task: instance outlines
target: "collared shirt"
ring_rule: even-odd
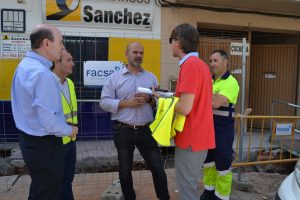
[[[62,87],[57,82],[50,69],[52,62],[40,55],[32,51],[27,52],[25,57],[19,64],[15,72],[12,85],[11,98],[12,96],[12,110],[15,123],[18,129],[30,135],[36,136],[55,135],[59,137],[72,134],[72,127],[66,124],[62,108],[61,96],[60,92]]]
[[[220,94],[226,97],[227,98],[229,103],[236,104],[239,92],[239,86],[237,80],[231,75],[229,71],[225,71],[227,72],[221,77],[217,79],[216,80],[214,75],[212,78],[213,78],[213,93],[216,94]]]
[[[191,52],[187,54],[179,61],[179,65],[181,66],[189,57],[194,56],[199,57],[199,53],[197,52]]]
[[[177,133],[174,140],[176,145],[177,146],[184,149],[188,149],[190,148],[194,151],[199,151],[204,150],[211,149],[215,147],[215,139],[213,123],[212,104],[212,88],[211,75],[208,66],[200,59],[192,54],[188,54],[188,56],[186,56],[181,60],[185,59],[180,67],[179,75],[176,86],[176,96],[180,97],[181,93],[191,94],[195,94],[192,110],[186,117],[184,128],[181,133]]]
[[[61,84],[62,87],[61,90],[62,93],[67,102],[70,104],[70,93],[67,79],[65,77],[65,81],[64,79],[63,83],[61,83],[61,78],[57,76],[54,72],[52,72],[54,75],[59,84]]]
[[[153,111],[151,105],[147,103],[141,106],[137,107],[132,107],[128,108],[118,109],[119,103],[122,100],[127,100],[133,98],[137,92],[138,87],[150,88],[153,86],[157,87],[158,83],[157,79],[154,74],[142,69],[138,74],[133,74],[128,71],[125,66],[123,69],[111,75],[103,87],[101,96],[100,105],[102,109],[112,113],[111,118],[113,120],[117,120],[121,122],[133,125],[144,125],[152,121],[153,121]]]

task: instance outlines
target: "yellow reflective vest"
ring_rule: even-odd
[[[74,84],[69,78],[66,78],[69,90],[70,96],[70,102],[69,104],[66,98],[61,91],[62,103],[62,105],[65,118],[67,123],[73,125],[79,124],[78,123],[77,112],[78,110],[77,105],[77,101]],[[63,144],[66,144],[70,142],[71,140],[71,138],[68,136],[64,136],[63,139]],[[75,138],[72,139],[74,141],[77,139]]]
[[[156,115],[154,120],[150,125],[150,130],[151,128],[153,138],[157,141],[157,143],[163,146],[170,146],[170,140],[175,136],[177,131],[180,132],[183,130],[185,121],[185,116],[182,115],[176,112],[175,111],[175,106],[179,99],[178,97],[172,97],[170,98],[160,98],[158,99],[158,103]]]

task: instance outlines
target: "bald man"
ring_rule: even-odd
[[[66,136],[75,137],[78,131],[77,127],[68,125],[65,120],[62,108],[61,96],[60,92],[62,89],[56,80],[50,69],[54,61],[58,60],[64,47],[61,33],[56,27],[42,24],[37,26],[30,35],[31,45],[32,50],[27,52],[25,57],[19,64],[14,75],[11,94],[12,110],[15,123],[20,133],[20,147],[25,163],[29,170],[32,182],[31,182],[28,200],[55,200],[59,199],[61,190],[64,167],[64,154],[62,141],[61,137]]]
[[[144,49],[141,43],[135,42],[127,46],[125,53],[128,62],[121,71],[116,72],[110,76],[103,88],[100,103],[100,107],[105,110],[112,113],[111,117],[113,121],[115,147],[117,148],[119,164],[119,175],[122,191],[126,200],[136,200],[136,195],[133,186],[132,174],[131,174],[133,159],[134,148],[137,147],[152,173],[155,189],[158,199],[163,200],[169,200],[169,196],[167,184],[167,179],[157,143],[152,136],[148,125],[153,121],[153,109],[156,104],[156,100],[147,94],[137,93],[137,88],[140,87],[150,88],[158,86],[157,78],[151,73],[143,69],[142,65],[144,53]]]

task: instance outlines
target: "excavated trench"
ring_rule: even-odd
[[[76,173],[92,173],[109,172],[113,172],[118,171],[118,161],[116,156],[109,157],[88,157],[81,160],[77,161],[76,166]],[[9,149],[4,150],[0,151],[0,176],[4,176],[18,174],[20,175],[29,173],[24,164],[23,160],[13,159],[10,158],[11,153]],[[241,167],[241,171],[244,173],[256,172],[275,173],[286,175],[290,173],[294,170],[295,162],[290,163],[278,164],[254,165],[254,166]],[[174,168],[174,147],[162,147],[161,150],[161,154],[165,168]],[[140,170],[147,169],[147,166],[141,156],[134,156],[133,170]],[[250,160],[257,160],[258,155],[258,151],[256,152],[252,152],[251,155]],[[261,159],[268,159],[268,157],[262,155],[270,155],[270,152],[267,150],[261,153]],[[272,155],[276,156],[280,156],[280,152],[277,150],[273,150]],[[289,158],[289,152],[283,152],[281,156]],[[238,168],[233,168],[232,171],[237,172]]]

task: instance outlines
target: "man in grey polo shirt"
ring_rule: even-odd
[[[151,73],[143,69],[141,65],[143,60],[144,49],[141,43],[134,42],[127,45],[125,53],[128,63],[123,69],[111,75],[109,79],[103,87],[100,103],[100,107],[105,110],[112,113],[113,126],[114,130],[114,142],[118,152],[119,168],[119,174],[122,191],[126,200],[135,200],[136,196],[133,187],[133,182],[131,173],[133,160],[133,155],[135,147],[137,147],[152,173],[155,188],[157,196],[160,200],[166,200],[170,199],[167,184],[167,180],[157,143],[152,136],[149,127],[149,123],[153,121],[153,109],[155,106],[156,102],[155,98],[146,94],[137,93],[137,88],[140,87],[150,88],[158,86],[157,78]]]

